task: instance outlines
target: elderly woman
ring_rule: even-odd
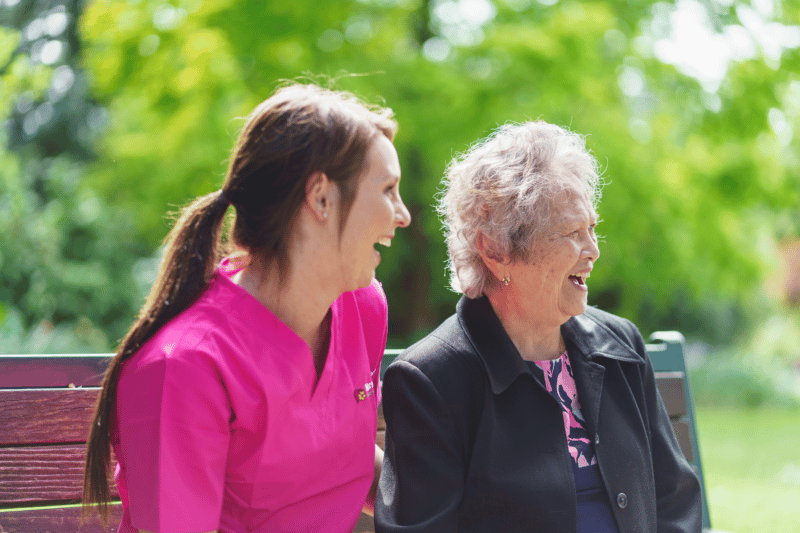
[[[387,429],[385,455],[376,502],[376,532],[699,532],[702,524],[699,482],[680,450],[655,384],[654,375],[640,332],[629,321],[587,306],[587,281],[599,255],[595,207],[601,190],[596,164],[580,136],[553,125],[539,122],[505,126],[450,165],[440,209],[446,219],[453,288],[464,294],[453,316],[399,357],[386,371],[382,388]]]

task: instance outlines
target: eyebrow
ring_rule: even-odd
[[[587,219],[582,216],[578,216],[574,217],[570,217],[562,220],[562,222],[558,223],[553,226],[554,230],[558,231],[562,231],[571,230],[576,226],[582,225]],[[597,224],[599,220],[599,216],[596,212],[592,212],[588,218],[590,224]]]

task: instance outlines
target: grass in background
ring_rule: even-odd
[[[700,448],[712,527],[732,533],[800,532],[800,417],[800,409],[786,409],[771,407],[756,409],[717,408],[697,406],[696,411]]]

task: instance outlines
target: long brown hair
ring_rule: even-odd
[[[364,171],[367,150],[376,135],[383,135],[392,141],[397,128],[389,109],[366,105],[352,95],[311,85],[292,85],[280,89],[251,113],[236,142],[222,189],[197,199],[181,211],[177,221],[165,240],[164,252],[156,279],[137,319],[122,341],[106,372],[96,405],[87,445],[83,495],[84,513],[93,505],[98,505],[101,517],[107,524],[111,465],[111,430],[115,415],[118,381],[122,363],[134,354],[168,322],[195,302],[207,287],[220,257],[220,234],[228,204],[235,206],[235,215],[231,238],[233,243],[266,263],[276,261],[280,272],[286,272],[289,266],[288,247],[297,213],[305,197],[306,182],[314,172],[323,172],[338,185],[341,195],[341,232],[354,198],[357,178]]]

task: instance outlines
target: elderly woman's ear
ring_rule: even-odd
[[[476,240],[476,246],[483,262],[499,282],[508,278],[509,274],[508,272],[511,261],[510,257],[502,255],[496,251],[498,247],[495,241],[482,233],[478,233]]]

